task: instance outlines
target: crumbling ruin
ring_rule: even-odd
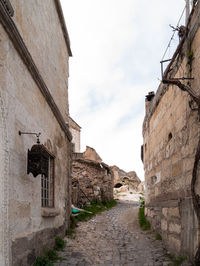
[[[107,201],[113,199],[113,173],[110,167],[104,163],[102,161],[100,157],[93,148],[87,146],[85,153],[73,153],[72,172],[72,203],[77,206],[81,206],[93,200],[96,201]]]

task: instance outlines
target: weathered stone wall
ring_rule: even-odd
[[[73,152],[78,153],[80,153],[80,134],[81,128],[70,116],[69,118],[69,125],[70,131],[72,135],[72,142],[74,145]]]
[[[190,97],[187,92],[181,90],[177,87],[172,85],[168,86],[161,84],[155,96],[152,100],[145,118],[143,128],[144,146],[144,158],[145,180],[147,190],[146,201],[146,213],[148,218],[151,222],[153,228],[160,232],[168,249],[173,253],[188,255],[192,261],[197,250],[198,232],[198,228],[197,219],[193,207],[191,189],[191,184],[194,159],[199,137],[199,120],[197,112],[192,110],[189,106]],[[173,70],[170,75],[176,78],[189,76],[195,78],[191,81],[191,87],[200,94],[199,88],[200,78],[199,74],[200,52],[200,39],[199,20],[200,8],[198,3],[190,24],[190,32],[187,39],[179,53],[179,57],[175,59]],[[188,52],[193,51],[194,56],[191,66],[188,63]],[[190,41],[192,47],[187,47]],[[197,191],[199,191],[199,180]],[[190,66],[193,71],[190,73]]]
[[[69,109],[68,104],[68,78],[69,74],[68,67],[68,62],[69,52],[65,44],[62,28],[56,8],[55,1],[53,0],[42,1],[38,0],[12,0],[11,2],[15,13],[13,18],[30,52],[32,57],[38,68],[48,88],[60,110],[66,122],[68,122]]]
[[[44,245],[52,244],[57,233],[63,234],[69,223],[70,209],[69,181],[70,169],[71,144],[55,115],[30,74],[30,70],[26,66],[1,24],[0,25],[0,98],[1,102],[0,119],[0,141],[1,151],[0,157],[2,165],[0,177],[1,190],[0,203],[1,214],[0,219],[0,242],[0,265],[14,265],[19,266],[32,265],[35,258],[42,250]],[[67,87],[68,65],[68,54],[55,7],[54,1],[13,1],[12,2],[15,11],[14,20],[19,28],[23,38],[44,80],[58,105],[65,120],[68,121],[68,106]],[[27,175],[27,152],[36,142],[35,136],[29,135],[19,136],[18,130],[26,132],[41,132],[40,140],[55,157],[54,208],[41,208],[41,176],[34,178],[32,174]]]
[[[72,201],[74,205],[78,205],[80,206],[85,204],[89,201],[94,200],[98,200],[102,201],[109,200],[113,199],[113,174],[110,168],[106,164],[84,159],[79,159],[73,160],[72,167],[72,180],[73,184],[72,197]]]

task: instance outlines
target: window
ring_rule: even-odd
[[[170,132],[168,136],[168,143],[172,138],[172,133]]]
[[[54,159],[53,157],[49,157],[48,160],[48,174],[46,175],[42,174],[41,177],[41,206],[44,207],[54,207]]]

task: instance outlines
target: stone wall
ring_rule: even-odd
[[[73,148],[73,152],[78,153],[80,153],[80,134],[81,128],[70,116],[69,119],[69,125],[70,131],[72,135],[72,142],[74,146]]]
[[[198,232],[199,230],[196,216],[193,205],[191,189],[191,184],[195,155],[200,134],[199,129],[199,120],[198,113],[192,110],[189,105],[191,98],[188,93],[173,85],[165,85],[161,83],[156,94],[149,103],[143,126],[143,136],[144,140],[143,149],[144,156],[145,182],[147,190],[146,199],[146,214],[151,223],[153,228],[161,234],[166,245],[170,252],[178,254],[186,255],[193,261],[198,245]],[[189,21],[189,33],[186,40],[182,40],[182,47],[179,46],[177,56],[174,57],[172,64],[173,71],[165,73],[165,77],[169,78],[193,77],[195,80],[190,80],[191,88],[200,94],[199,88],[200,78],[199,74],[200,50],[200,30],[199,28],[200,22],[199,18],[200,10],[199,2],[193,11]],[[191,62],[189,62],[189,54],[191,50],[194,55]],[[199,191],[199,179],[199,175],[196,190]],[[188,46],[189,42],[191,46]]]
[[[0,219],[0,265],[14,265],[19,266],[32,265],[35,258],[43,249],[43,245],[52,244],[57,233],[63,234],[69,223],[70,210],[71,206],[69,191],[71,166],[71,151],[70,134],[65,125],[68,120],[68,98],[67,93],[68,61],[69,51],[66,45],[56,7],[54,1],[17,1],[13,0],[14,18],[9,17],[2,6],[3,1],[0,1],[0,81],[0,99],[1,103],[0,116],[0,151],[1,166],[0,182],[1,186],[0,201],[1,214]],[[36,137],[32,135],[19,135],[19,130],[25,132],[41,132],[40,141],[55,157],[54,182],[54,208],[41,208],[41,175],[34,178],[32,174],[27,174],[27,153],[36,142]]]
[[[81,206],[92,200],[104,201],[113,199],[113,173],[109,166],[102,162],[100,163],[96,161],[89,160],[84,157],[84,154],[75,154],[72,165],[72,200],[73,204],[77,206]]]

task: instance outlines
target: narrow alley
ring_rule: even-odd
[[[59,256],[63,258],[63,260],[54,264],[56,266],[76,265],[79,266],[94,265],[137,266],[161,266],[174,265],[170,259],[169,254],[164,248],[161,240],[156,240],[155,232],[154,234],[149,231],[143,231],[139,228],[138,221],[138,206],[133,203],[120,201],[116,207],[97,215],[87,222],[81,222],[76,230],[76,237],[73,239],[66,237],[66,246],[64,251],[59,253]],[[181,265],[187,266],[185,265],[191,265],[185,262]]]

